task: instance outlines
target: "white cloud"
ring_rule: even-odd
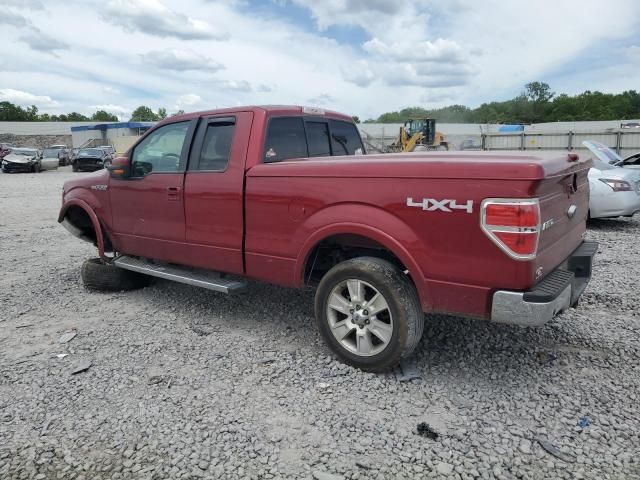
[[[387,43],[377,38],[373,38],[363,44],[363,49],[368,52],[374,55],[403,62],[430,62],[453,63],[461,63],[465,62],[463,50],[455,41],[439,38],[434,41],[426,41],[414,42],[408,41]]]
[[[253,89],[251,85],[248,81],[242,80],[224,80],[220,82],[219,81],[218,86],[223,89],[228,90],[240,92],[251,92]]]
[[[160,37],[173,37],[184,40],[197,40],[210,39],[221,40],[228,37],[227,33],[213,27],[205,21],[186,15],[180,11],[174,10],[166,6],[159,0],[109,0],[105,7],[103,15],[103,19],[108,22],[121,27],[130,32],[139,32]]]
[[[39,0],[0,0],[0,5],[19,8],[35,10],[43,10],[45,5]]]
[[[534,9],[520,0],[506,2],[497,0],[444,2],[405,0],[284,0],[308,8],[316,27],[261,8],[248,13],[246,0],[119,0],[56,1],[53,9],[45,0],[45,10],[21,10],[14,4],[6,10],[17,15],[1,14],[3,40],[0,44],[0,88],[48,95],[51,102],[27,101],[50,113],[85,112],[88,106],[114,105],[131,110],[141,105],[170,108],[179,103],[183,110],[209,109],[224,105],[264,103],[285,104],[308,104],[310,100],[327,101],[336,110],[366,118],[413,105],[433,107],[456,103],[476,106],[485,101],[508,99],[520,92],[527,81],[548,81],[555,92],[577,93],[585,89],[609,91],[637,88],[640,78],[635,32],[640,31],[640,3],[634,0],[613,0],[606,10],[595,0],[539,1]],[[45,33],[69,48],[50,49],[54,44],[19,41],[34,31]],[[357,45],[331,39],[335,26],[344,26],[362,41]],[[573,71],[592,62],[591,70]],[[586,53],[595,61],[580,62]],[[225,37],[224,30],[231,33],[223,43],[216,40]],[[73,28],[58,28],[72,21]]]
[[[0,15],[0,26],[1,24],[17,27],[28,27],[31,23],[23,16],[9,10],[4,10]]]
[[[49,96],[43,95],[37,95],[24,91],[8,88],[4,88],[0,90],[0,101],[7,101],[22,106],[28,106],[35,105],[40,108],[55,107],[60,104]]]
[[[315,97],[311,98],[310,97],[307,101],[310,105],[315,106],[323,106],[335,104],[337,100],[327,93],[323,93]]]
[[[371,69],[369,63],[365,60],[360,60],[342,68],[341,72],[344,79],[361,87],[366,87],[372,83],[375,80],[376,76]]]
[[[184,94],[179,96],[176,101],[174,108],[176,110],[181,110],[185,109],[189,107],[194,107],[200,105],[202,101],[202,97],[196,94],[192,93],[187,93],[189,94]]]
[[[69,45],[53,37],[43,33],[36,29],[33,30],[20,37],[20,40],[26,43],[31,49],[45,53],[51,54],[55,56],[58,50],[65,50],[69,48]]]
[[[194,70],[213,71],[213,72],[224,69],[223,65],[206,56],[199,54],[192,50],[188,49],[168,49],[164,50],[153,50],[141,55],[143,62],[151,66],[162,69],[181,71]]]

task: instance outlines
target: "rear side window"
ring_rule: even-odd
[[[212,171],[222,171],[226,169],[229,159],[235,125],[232,123],[210,123],[207,127],[203,142],[199,160],[197,170]]]
[[[306,122],[306,129],[308,141],[309,157],[325,156],[330,156],[331,154],[328,125],[326,122]]]
[[[264,162],[266,163],[277,162],[293,158],[303,158],[308,156],[307,144],[303,120],[301,117],[289,117],[277,118],[270,119],[265,145]]]
[[[336,120],[330,120],[331,132],[331,139],[333,150],[333,155],[345,155],[364,154],[364,149],[359,134],[355,125],[348,122]]]

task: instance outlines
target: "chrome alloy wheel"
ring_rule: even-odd
[[[348,279],[334,287],[327,300],[327,318],[330,329],[333,335],[343,347],[354,354],[361,356],[372,356],[378,354],[386,348],[391,340],[393,333],[393,318],[388,303],[382,294],[370,284],[361,280],[353,279]]]

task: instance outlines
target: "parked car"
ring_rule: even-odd
[[[627,122],[625,123],[621,123],[621,129],[630,129],[635,128],[640,129],[640,122]]]
[[[41,160],[41,166],[42,170],[49,170],[56,169],[60,166],[61,158],[61,150],[52,148],[46,148],[42,151]]]
[[[101,169],[111,164],[111,160],[108,154],[103,149],[97,148],[85,148],[79,150],[75,156],[72,163],[72,169],[74,172],[83,171],[93,171]]]
[[[6,156],[11,150],[13,148],[14,148],[12,144],[6,143],[0,143],[0,160]]]
[[[640,169],[640,152],[637,152],[625,158],[615,165],[625,168],[633,168]]]
[[[289,287],[317,286],[314,309],[317,325],[327,344],[346,362],[372,372],[388,369],[413,352],[424,330],[424,312],[443,312],[522,326],[539,326],[577,302],[589,280],[597,244],[584,241],[589,193],[587,174],[592,162],[564,152],[437,152],[366,155],[359,131],[350,116],[309,108],[274,106],[216,110],[169,117],[156,125],[107,170],[65,182],[59,220],[73,235],[96,244],[100,258],[85,261],[81,274],[87,288],[123,290],[144,286],[151,275],[231,294],[248,288],[247,277]]]
[[[640,212],[640,170],[632,166],[625,168],[620,167],[623,161],[616,152],[600,142],[586,141],[582,144],[589,149],[595,157],[593,167],[589,172],[590,191],[589,218],[612,218],[622,216],[631,217],[636,213]]]
[[[41,157],[39,152],[37,149],[27,148],[12,148],[9,154],[6,155],[2,160],[2,171],[5,173],[30,172],[38,173],[41,169]]]
[[[114,157],[116,152],[115,153],[115,149],[111,146],[107,145],[103,146],[100,146],[98,147],[106,152],[111,160],[113,160]]]
[[[76,158],[78,153],[80,149],[78,148],[73,148],[69,150],[69,163],[72,164],[74,159]]]
[[[482,150],[482,144],[473,139],[465,139],[460,145],[460,150]]]
[[[59,151],[59,166],[65,166],[69,164],[70,163],[69,154],[69,150],[67,146],[62,144],[58,144],[60,145],[53,145],[49,147],[46,148],[50,149],[54,149]]]
[[[616,151],[604,144],[594,141],[586,141],[582,144],[587,147],[595,156],[604,162],[618,167],[627,168],[640,169],[640,152],[635,153],[623,159]]]

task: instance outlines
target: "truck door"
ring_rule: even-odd
[[[190,144],[196,124],[196,120],[167,124],[151,132],[134,148],[130,155],[130,176],[123,179],[111,178],[109,186],[114,233],[118,238],[118,244],[124,253],[179,263],[184,262],[185,240],[184,190],[184,176]]]
[[[201,118],[195,135],[185,179],[185,203],[186,241],[189,245],[190,264],[218,271],[232,273],[243,273],[244,186],[245,164],[253,116],[252,112],[239,112],[232,115]]]

